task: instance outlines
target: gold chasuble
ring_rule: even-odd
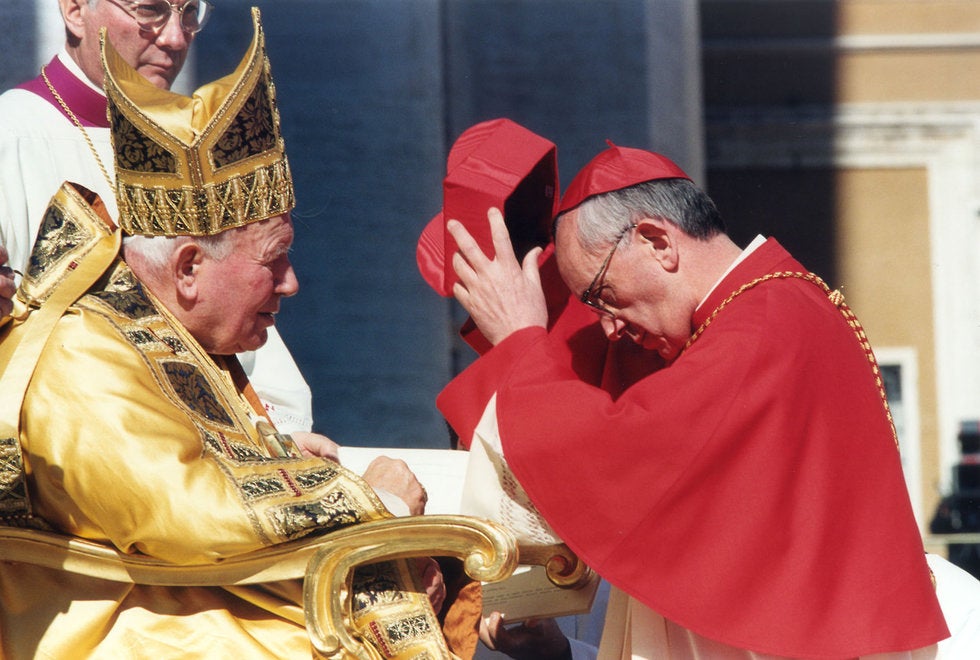
[[[214,359],[145,287],[119,255],[120,235],[96,195],[67,182],[50,202],[15,302],[13,318],[0,328],[0,524],[43,527],[180,565],[213,563],[284,542],[390,516],[372,489],[359,477],[326,458],[302,458],[289,443],[269,442],[268,422],[250,403],[234,357]],[[191,98],[154,89],[105,44],[104,50],[123,231],[154,235],[213,234],[290,211],[293,201],[258,12],[253,10],[255,39],[237,71]],[[230,588],[146,586],[111,582],[33,566],[0,561],[0,655],[7,660],[35,658],[235,658],[311,658],[312,652],[302,610],[302,585],[299,580]],[[453,658],[411,562],[392,562],[364,568],[355,575],[354,624],[387,658]],[[188,107],[198,119],[182,148],[177,130]],[[250,135],[248,143],[233,150],[234,135]],[[174,124],[164,127],[160,116],[170,116]]]
[[[282,542],[390,515],[370,487],[354,474],[326,459],[274,455],[256,429],[257,416],[225,367],[220,367],[147,291],[121,259],[116,259],[89,292],[69,306],[50,331],[23,398],[19,433],[33,523],[179,564],[212,562]],[[306,658],[312,656],[301,608],[303,585],[298,581],[232,588],[151,587],[103,581],[38,567],[0,562],[0,637],[4,658]],[[0,367],[8,384],[11,347],[22,345],[38,330],[31,321],[73,273],[74,254],[95,244],[117,240],[106,219],[96,214],[97,198],[67,183],[52,201],[18,298],[14,319],[0,340]],[[451,658],[443,643],[439,623],[405,562],[373,566],[358,573],[360,627],[393,657]]]

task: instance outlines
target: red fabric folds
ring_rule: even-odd
[[[669,367],[657,370],[651,360],[614,383],[624,358],[617,343],[603,347],[596,322],[579,317],[580,304],[569,305],[549,333],[537,328],[514,333],[480,359],[440,394],[439,408],[462,437],[474,425],[473,414],[496,391],[500,432],[506,460],[542,514],[571,548],[607,580],[669,619],[708,638],[756,652],[803,658],[842,658],[925,647],[949,636],[926,566],[924,550],[912,512],[892,431],[866,355],[849,325],[819,287],[799,279],[777,279],[750,289],[725,307],[699,339]],[[772,271],[806,271],[771,238],[730,273],[698,311],[695,326],[740,285]],[[571,359],[588,348],[596,358],[591,364]]]

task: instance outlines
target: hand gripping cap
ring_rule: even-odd
[[[487,214],[488,208],[497,207],[503,212],[515,249],[519,256],[535,245],[546,245],[558,199],[558,178],[556,148],[554,144],[509,119],[501,118],[476,124],[462,133],[452,146],[447,161],[447,174],[443,183],[443,208],[425,227],[417,245],[417,263],[424,280],[441,295],[449,296],[457,279],[450,256],[458,249],[453,238],[444,228],[448,219],[456,219],[463,224],[490,258],[494,255]]]

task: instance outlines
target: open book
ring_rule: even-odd
[[[340,446],[339,451],[340,464],[358,474],[362,474],[376,457],[383,456],[404,460],[426,490],[428,497],[426,504],[426,514],[459,514],[467,469],[468,453],[464,451],[414,448],[388,448]]]
[[[498,479],[479,445],[475,445],[473,451],[408,448],[387,448],[341,447],[339,454],[341,464],[360,475],[375,457],[383,455],[404,460],[425,488],[428,495],[426,514],[462,514],[479,516],[501,522],[521,535],[521,530],[530,530],[523,535],[545,543],[558,540],[547,535],[551,532],[536,529],[541,525],[525,508],[531,505],[527,502],[512,506],[500,504]],[[495,583],[485,583],[483,592],[484,614],[496,611],[504,613],[508,622],[514,623],[530,618],[545,618],[590,612],[599,582],[598,576],[593,574],[588,583],[576,589],[561,589],[549,581],[542,566],[520,566],[511,578]]]

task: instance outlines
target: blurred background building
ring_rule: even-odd
[[[740,241],[760,231],[778,237],[801,261],[842,292],[860,318],[882,365],[900,439],[904,466],[918,520],[926,527],[941,495],[952,490],[953,466],[959,462],[958,434],[961,420],[975,418],[980,407],[980,215],[980,3],[969,1],[909,0],[774,1],[702,0],[700,10],[708,188]]]
[[[454,337],[460,312],[421,282],[414,256],[418,233],[440,206],[447,149],[463,129],[485,119],[507,116],[557,143],[562,184],[609,140],[660,151],[676,159],[715,199],[741,245],[758,233],[775,236],[802,262],[843,293],[864,325],[884,370],[913,504],[924,532],[942,496],[952,491],[961,420],[980,418],[980,1],[959,0],[215,0],[217,10],[197,42],[178,89],[184,92],[233,70],[250,39],[249,6],[261,7],[298,200],[294,260],[303,289],[283,306],[279,328],[313,388],[317,428],[344,444],[447,447],[447,431],[433,404],[437,391],[473,357]],[[0,21],[5,27],[0,84],[4,89],[35,75],[64,41],[56,0],[3,0]]]

